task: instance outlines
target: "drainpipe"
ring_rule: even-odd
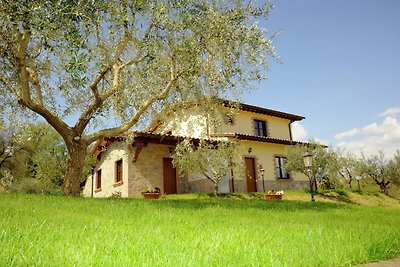
[[[91,185],[91,198],[93,198],[94,192],[94,167],[92,167],[91,170],[91,180],[92,178]]]
[[[291,125],[294,121],[290,121],[289,126],[290,141],[294,141],[293,140],[292,134]]]
[[[231,190],[233,194],[235,192],[234,183],[233,171],[231,168]]]

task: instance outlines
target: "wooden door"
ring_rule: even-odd
[[[170,158],[163,158],[163,180],[164,190],[164,194],[176,194],[177,192],[176,174],[176,170],[173,165],[172,163],[172,159]]]
[[[246,156],[245,160],[246,168],[246,174],[247,188],[247,192],[257,192],[256,180],[255,167],[255,162],[254,158],[247,158]]]

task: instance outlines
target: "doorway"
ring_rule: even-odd
[[[246,173],[247,191],[248,192],[257,192],[256,178],[255,167],[255,160],[256,159],[252,158],[245,157]]]
[[[176,170],[173,165],[172,162],[172,158],[163,158],[163,178],[164,194],[176,194],[177,192],[176,172]]]

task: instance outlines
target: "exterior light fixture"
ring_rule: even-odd
[[[310,152],[306,152],[303,156],[304,164],[307,169],[309,181],[310,186],[311,200],[313,202],[315,202],[314,194],[314,190],[312,174],[311,168],[313,163],[313,154]]]
[[[265,192],[264,176],[265,171],[266,170],[262,168],[262,166],[260,166],[261,168],[260,169],[262,180],[263,188],[263,192]]]
[[[306,152],[304,155],[304,159],[303,157],[305,167],[307,168],[311,168],[311,167],[313,163],[313,154],[310,152]]]
[[[248,150],[249,155],[252,151],[252,148],[250,147]]]

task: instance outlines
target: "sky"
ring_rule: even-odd
[[[246,103],[304,116],[307,118],[292,126],[295,140],[306,141],[314,139],[333,147],[340,147],[351,153],[370,155],[383,152],[390,158],[400,146],[400,0],[334,0],[330,1],[314,0],[291,1],[287,0],[275,0],[273,9],[267,23],[260,25],[269,29],[269,34],[280,31],[279,35],[273,41],[277,52],[283,63],[270,61],[270,69],[266,74],[268,79],[255,85],[255,90],[243,96],[242,101]]]

